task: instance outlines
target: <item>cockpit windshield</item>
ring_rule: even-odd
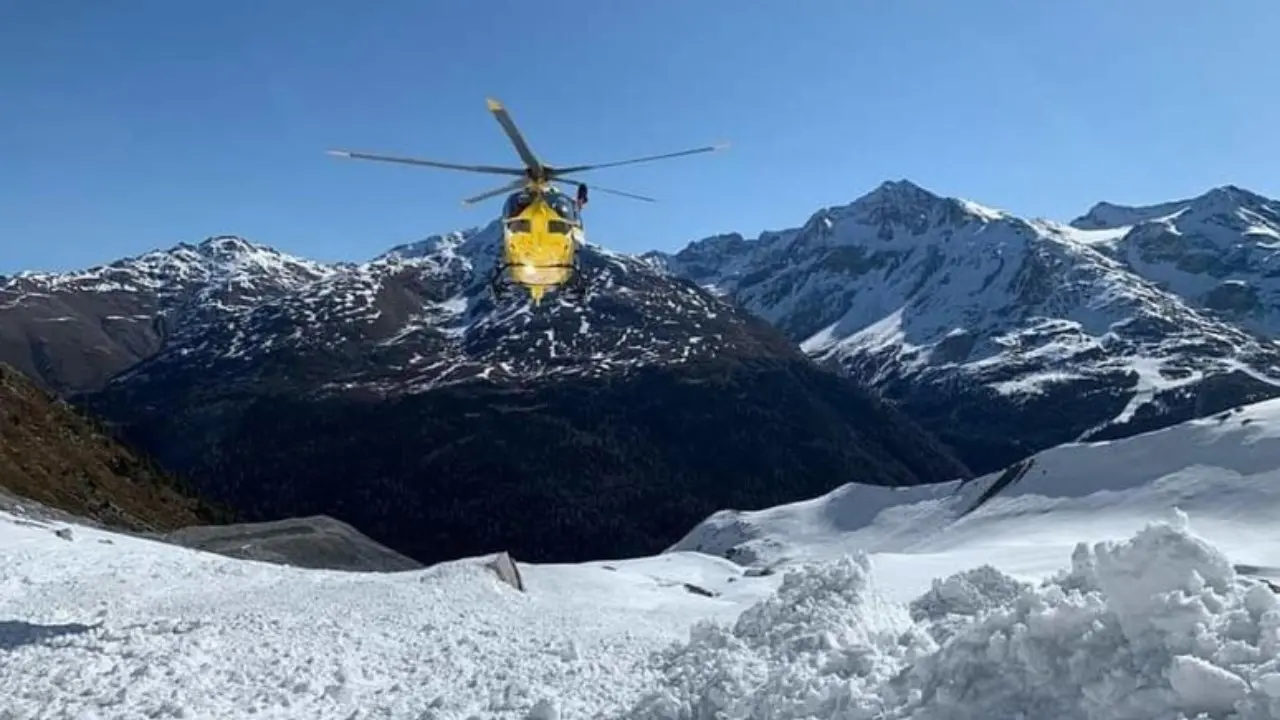
[[[534,195],[526,190],[522,190],[508,196],[504,204],[504,208],[503,212],[505,218],[510,218],[514,217],[524,210],[532,201]]]
[[[546,198],[549,205],[563,218],[570,220],[576,220],[578,216],[575,202],[570,198],[559,192],[547,193]]]
[[[577,221],[578,217],[577,207],[573,199],[557,191],[542,193],[547,204],[559,215],[566,220]],[[505,218],[511,218],[516,216],[527,208],[533,201],[536,194],[527,190],[522,190],[508,196],[505,202],[503,212]]]

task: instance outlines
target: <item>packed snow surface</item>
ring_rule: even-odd
[[[848,485],[823,498],[755,513],[719,512],[668,552],[654,557],[570,565],[522,565],[525,593],[500,582],[480,557],[392,575],[303,570],[228,558],[93,529],[44,524],[19,515],[0,515],[0,718],[594,718],[636,720],[1107,719],[1280,718],[1280,605],[1261,578],[1280,565],[1280,401],[1121,441],[1065,446],[1036,456],[1017,480],[983,502],[995,476],[966,484],[898,491]]]

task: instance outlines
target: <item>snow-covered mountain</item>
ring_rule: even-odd
[[[764,562],[738,564],[705,552],[679,548],[654,556],[554,565],[520,563],[523,592],[503,582],[474,557],[398,574],[319,571],[234,559],[123,535],[0,513],[0,546],[6,550],[0,599],[0,700],[16,716],[368,717],[517,720],[582,719],[973,720],[1040,717],[1067,720],[1272,720],[1280,717],[1280,601],[1264,579],[1280,567],[1280,402],[1273,401],[1118,442],[1075,445],[1037,455],[1016,484],[988,476],[958,488],[896,493],[851,484],[821,498],[755,513],[717,513],[680,544],[737,534],[734,544],[705,548],[718,553],[746,541],[753,551],[777,551]]]
[[[1258,278],[1269,260],[1261,240],[1275,232],[1275,205],[1235,189],[1216,190],[1192,202],[1172,219],[1218,229],[1212,249],[1199,240],[1180,249],[1169,245],[1174,229],[1149,241],[1153,228],[1166,227],[1165,207],[1140,209],[1100,206],[1074,226],[1024,218],[962,199],[940,197],[907,181],[888,182],[848,205],[822,209],[800,227],[748,239],[734,234],[700,240],[674,255],[648,254],[648,261],[732,299],[782,329],[813,358],[836,367],[900,403],[909,414],[957,448],[971,468],[992,469],[1040,449],[1084,437],[1111,437],[1161,426],[1280,393],[1280,345],[1215,312],[1238,282],[1194,295],[1190,279],[1179,288],[1161,286],[1151,263],[1137,268],[1131,258],[1177,257],[1212,268],[1211,257],[1231,264],[1230,232],[1252,248]],[[1172,255],[1139,254],[1162,243]],[[1116,221],[1139,222],[1135,227],[1111,225]]]
[[[501,242],[495,223],[396,248],[366,263],[314,264],[238,238],[216,238],[69,275],[27,275],[0,281],[0,358],[22,367],[114,423],[124,437],[251,521],[323,513],[347,522],[392,548],[425,563],[500,547],[529,558],[574,559],[603,548],[634,553],[659,550],[716,506],[768,506],[857,479],[894,485],[942,481],[969,474],[936,440],[853,383],[817,368],[781,333],[757,317],[639,259],[590,246],[582,253],[587,287],[581,297],[550,296],[535,309],[520,292],[495,303],[486,284]]]
[[[496,309],[488,296],[487,279],[498,249],[499,225],[438,236],[394,249],[368,263],[325,266],[234,237],[217,237],[71,274],[25,274],[0,281],[0,326],[8,336],[3,347],[17,366],[58,389],[87,390],[129,367],[128,378],[143,373],[180,373],[196,368],[236,375],[261,372],[263,364],[289,353],[304,352],[327,356],[344,365],[332,380],[346,389],[361,387],[384,393],[421,390],[478,376],[519,379],[561,373],[605,374],[656,363],[671,364],[728,354],[749,353],[764,342],[751,334],[756,320],[686,285],[654,272],[645,262],[595,248],[584,256],[592,281],[583,303],[551,297],[548,308],[537,313],[518,299]]]
[[[962,475],[910,422],[813,369],[803,354],[870,386],[951,447],[973,470],[989,471],[1065,441],[1126,436],[1280,394],[1280,344],[1251,331],[1266,324],[1266,309],[1222,311],[1231,287],[1269,288],[1265,235],[1275,224],[1275,204],[1231,187],[1195,199],[1146,209],[1104,204],[1073,224],[1028,219],[892,181],[848,205],[820,210],[802,226],[749,239],[731,234],[702,240],[674,255],[624,256],[592,246],[584,254],[590,286],[581,300],[555,297],[534,312],[519,295],[495,305],[485,284],[498,250],[498,224],[429,238],[361,263],[324,266],[229,236],[149,254],[80,273],[0,278],[0,357],[62,391],[92,391],[86,400],[172,468],[202,477],[217,497],[256,508],[255,519],[290,514],[334,513],[363,529],[378,517],[331,512],[337,504],[362,507],[339,477],[376,477],[393,496],[427,468],[447,475],[546,478],[574,472],[564,458],[586,463],[580,471],[644,479],[661,473],[671,488],[690,483],[734,485],[736,503],[778,502],[768,475],[807,479],[786,492],[865,475],[895,485]],[[1199,293],[1223,261],[1253,273]],[[334,479],[309,496],[296,490],[318,466]],[[696,509],[692,505],[674,514],[662,532],[625,547],[647,547]],[[466,550],[415,536],[413,542],[454,554]],[[286,478],[278,495],[262,496],[268,478]],[[375,538],[408,552],[391,528]],[[1203,274],[1158,276],[1174,267],[1205,269]],[[423,454],[404,444],[444,449]]]
[[[335,275],[339,269],[297,258],[235,237],[218,236],[194,245],[188,243],[77,272],[59,273],[23,273],[13,277],[0,276],[0,358],[52,389],[64,392],[98,388],[117,373],[162,350],[174,335],[191,337],[261,303],[284,296],[318,280]]]
[[[1076,228],[1099,231],[1088,236],[1095,246],[1146,279],[1156,283],[1195,306],[1271,338],[1280,335],[1280,203],[1234,186],[1221,187],[1195,198],[1153,206],[1131,208],[1103,203],[1096,206],[1087,214],[1071,222]]]
[[[481,377],[498,382],[566,376],[608,376],[648,366],[668,366],[725,356],[745,357],[774,354],[784,346],[748,314],[720,302],[687,283],[673,281],[636,259],[594,247],[582,257],[590,281],[581,301],[550,296],[545,307],[535,309],[521,296],[494,305],[486,282],[499,248],[500,227],[496,222],[483,229],[453,233],[393,249],[370,262],[335,268],[285,292],[261,298],[247,307],[226,307],[214,323],[197,316],[183,334],[117,379],[124,383],[141,374],[187,373],[198,367],[239,381],[281,369],[281,381],[293,372],[292,361],[304,353],[313,361],[325,358],[332,370],[324,389],[363,390],[383,395],[417,392]]]

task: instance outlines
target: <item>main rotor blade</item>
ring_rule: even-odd
[[[511,192],[522,187],[526,183],[523,179],[512,182],[506,185],[466,199],[461,202],[465,205],[470,205],[502,194]]]
[[[616,195],[630,198],[650,202],[658,202],[655,198],[644,196],[623,191],[600,186],[588,183],[589,190],[602,192],[608,194]],[[565,181],[560,181],[565,184],[569,184],[570,181]]]
[[[598,164],[574,166],[555,169],[556,176],[560,176],[571,173],[575,173],[598,169],[646,162],[726,149],[729,143],[719,144],[670,153],[614,162]]]
[[[516,151],[525,163],[538,176],[542,176],[543,166],[522,136],[508,112],[500,102],[492,98],[486,98],[488,107],[493,114],[515,147]]]
[[[464,165],[407,157],[376,154],[338,150],[329,150],[328,153],[332,155],[360,159],[398,163],[491,174],[523,176],[526,172],[522,169],[480,165]]]

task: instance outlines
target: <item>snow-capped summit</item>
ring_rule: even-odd
[[[753,240],[721,235],[672,255],[651,254],[650,260],[735,300],[784,330],[814,358],[838,367],[896,400],[938,434],[965,450],[967,462],[983,470],[998,467],[1026,453],[1091,434],[1184,419],[1199,411],[1280,393],[1280,346],[1257,338],[1182,294],[1162,288],[1149,273],[1135,273],[1118,250],[1125,231],[1090,231],[1046,221],[1031,221],[960,198],[942,198],[906,181],[886,183],[848,205],[820,210],[799,228],[766,233]],[[1194,222],[1218,228],[1218,241],[1203,261],[1230,262],[1229,237],[1268,232],[1269,205],[1238,189],[1223,189],[1204,196],[1171,222],[1189,222],[1211,207],[1215,212]],[[1119,214],[1109,205],[1092,223],[1101,226]],[[1213,296],[1222,304],[1232,299],[1226,287]]]
[[[810,224],[821,218],[832,219],[845,216],[855,216],[865,223],[879,226],[894,225],[910,229],[913,235],[920,235],[932,228],[975,221],[991,221],[1013,217],[1006,213],[965,199],[942,197],[905,179],[886,182],[842,208],[822,212],[810,219]],[[878,236],[885,241],[893,236],[883,233]]]
[[[1103,201],[1096,204],[1085,214],[1071,221],[1070,226],[1085,230],[1108,230],[1128,227],[1143,222],[1173,215],[1186,205],[1182,202],[1170,202],[1144,206],[1131,206],[1119,205]]]
[[[157,373],[160,364],[212,368],[232,359],[239,366],[292,348],[341,353],[355,343],[379,348],[378,357],[364,356],[364,372],[343,375],[344,389],[365,382],[383,392],[398,388],[425,388],[470,377],[532,377],[547,372],[605,373],[652,363],[681,363],[751,342],[740,328],[750,320],[638,259],[587,246],[581,254],[589,289],[578,301],[554,293],[537,312],[531,312],[517,290],[496,306],[490,295],[489,278],[500,249],[501,229],[496,221],[484,227],[437,235],[392,249],[365,263],[324,264],[298,258],[237,236],[215,236],[72,273],[29,273],[0,282],[1,333],[18,349],[35,337],[55,361],[42,365],[31,352],[15,351],[6,359],[54,389],[91,390],[125,369]],[[108,359],[95,356],[105,348]]]
[[[60,273],[28,272],[0,280],[0,346],[9,350],[0,354],[0,361],[7,361],[53,390],[68,391],[97,387],[117,373],[160,350],[174,334],[217,323],[226,315],[242,312],[333,276],[338,268],[307,260],[234,236],[215,236],[195,244],[185,243],[78,271]]]
[[[193,284],[259,285],[264,281],[278,289],[296,287],[331,273],[326,265],[302,259],[236,236],[214,236],[195,244],[181,243],[164,250],[157,250],[79,271],[61,273],[25,272],[8,279],[0,279],[0,294],[69,290],[95,292],[139,291],[145,289],[167,293],[191,289]]]
[[[1228,184],[1210,190],[1197,197],[1142,206],[1126,206],[1103,201],[1098,203],[1085,214],[1071,221],[1070,226],[1085,230],[1104,230],[1125,228],[1163,218],[1170,218],[1188,210],[1197,215],[1205,216],[1233,214],[1239,210],[1268,213],[1274,216],[1277,205],[1275,201],[1243,188]]]
[[[1106,212],[1098,212],[1100,206],[1072,223],[1075,227],[1107,230],[1093,246],[1121,262],[1127,269],[1173,293],[1192,306],[1270,338],[1280,335],[1280,203],[1236,186],[1226,185],[1189,199],[1140,208],[1107,207]]]
[[[935,206],[944,201],[940,197],[905,179],[893,181],[885,181],[870,192],[855,200],[852,206],[869,209],[892,209],[907,215],[915,212],[926,213]]]
[[[438,235],[432,235],[418,241],[399,245],[375,257],[373,261],[403,261],[426,260],[462,256],[491,255],[496,253],[500,239],[500,224],[496,220],[483,227],[474,227]]]

